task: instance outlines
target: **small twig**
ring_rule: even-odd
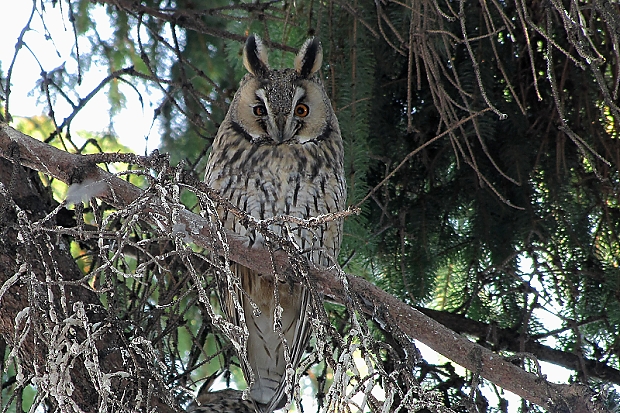
[[[409,153],[405,157],[382,181],[373,188],[369,192],[364,198],[354,206],[358,208],[366,201],[380,188],[387,183],[402,166],[420,151],[453,131],[469,121],[481,115],[486,112],[491,110],[490,108],[486,108],[471,115],[466,118],[462,119],[457,123],[453,125],[448,129],[421,145],[417,148]]]

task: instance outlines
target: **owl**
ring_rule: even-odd
[[[286,215],[304,219],[345,209],[346,183],[344,172],[344,148],[337,119],[318,74],[323,59],[321,43],[315,38],[307,39],[294,60],[294,68],[270,69],[266,49],[258,36],[252,35],[245,41],[243,63],[248,72],[243,78],[214,140],[208,161],[205,182],[238,208],[260,220]],[[246,381],[250,384],[249,395],[257,412],[266,413],[284,407],[291,396],[291,389],[287,389],[285,375],[288,368],[296,369],[308,344],[310,333],[310,293],[302,283],[281,281],[270,274],[261,274],[234,263],[231,269],[238,278],[242,289],[236,288],[235,293],[242,308],[249,334],[247,344],[247,363],[239,356]],[[269,230],[294,242],[313,265],[326,266],[333,265],[340,249],[343,230],[341,221],[333,220],[320,227],[308,228],[280,221],[269,226]],[[250,246],[265,245],[264,234],[245,227],[233,214],[220,206],[218,214],[225,227],[249,238]],[[241,326],[242,320],[228,289],[220,292],[222,307],[229,321]],[[277,315],[276,289],[282,311],[279,321]],[[278,320],[283,334],[283,339],[274,326]]]

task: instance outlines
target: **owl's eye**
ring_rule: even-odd
[[[300,103],[298,104],[297,104],[294,110],[295,115],[302,118],[308,116],[309,112],[309,108],[306,104]]]
[[[265,106],[263,105],[258,105],[253,107],[253,112],[255,116],[257,116],[262,117],[267,115],[267,111]]]

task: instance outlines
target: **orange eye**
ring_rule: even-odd
[[[299,117],[306,117],[309,113],[309,108],[307,105],[300,103],[301,104],[297,104],[294,110],[295,115]]]
[[[253,107],[253,112],[255,116],[257,116],[262,117],[267,115],[267,111],[264,105],[258,105]]]

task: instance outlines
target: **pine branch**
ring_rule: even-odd
[[[525,340],[525,349],[520,348],[522,340],[518,331],[502,328],[467,318],[459,314],[423,308],[418,308],[421,312],[454,331],[460,334],[464,334],[484,340],[490,335],[494,340],[486,340],[490,345],[499,350],[517,353],[524,351],[535,355],[538,360],[555,364],[574,371],[580,371],[580,358],[575,354],[555,349],[538,343],[535,339]],[[613,383],[620,384],[620,371],[595,360],[585,359],[584,363],[589,377],[598,379]]]
[[[243,44],[247,36],[239,35],[228,31],[215,28],[208,25],[201,19],[203,15],[208,15],[219,14],[221,8],[206,9],[199,12],[175,9],[168,9],[152,7],[147,6],[132,0],[98,0],[93,2],[114,5],[124,12],[135,16],[142,15],[146,15],[201,33],[224,39],[228,39],[237,41]],[[266,2],[268,3],[245,4],[233,6],[227,11],[236,10],[250,12],[256,12],[264,16],[266,12],[274,2]],[[297,52],[297,49],[281,43],[266,40],[265,43],[270,49],[277,49],[290,52]]]

